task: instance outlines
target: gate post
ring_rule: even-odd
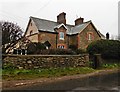
[[[94,54],[94,58],[93,63],[94,61],[94,67],[95,69],[100,67],[102,63],[102,61],[101,54]]]

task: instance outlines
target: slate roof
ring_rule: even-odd
[[[84,23],[71,28],[71,30],[67,33],[70,34],[72,34],[70,35],[80,33],[82,30],[88,26],[88,23],[89,25],[91,21],[86,22]]]
[[[32,17],[29,18],[32,19],[36,25],[39,31],[51,32],[55,32],[54,28],[59,26],[62,25],[58,23],[53,21],[43,19]],[[89,23],[91,23],[91,21],[87,21],[89,22],[85,22],[79,25],[75,26],[67,24],[65,25],[67,29],[67,34],[71,35],[79,33],[85,28],[86,28]]]

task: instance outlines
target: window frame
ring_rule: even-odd
[[[60,40],[64,40],[64,35],[65,37],[64,32],[59,32],[59,38]]]
[[[92,32],[88,32],[87,34],[87,38],[90,42],[91,41],[95,38],[94,37]]]
[[[60,49],[64,49],[66,47],[63,45],[58,45],[59,50]]]
[[[31,36],[33,34],[33,30],[31,30],[30,33]]]

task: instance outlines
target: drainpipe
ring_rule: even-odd
[[[56,35],[56,50],[57,48],[57,44],[58,36],[58,32]]]

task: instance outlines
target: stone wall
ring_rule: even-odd
[[[14,67],[20,69],[29,69],[44,68],[49,68],[54,67],[52,68],[63,67],[77,67],[88,66],[89,60],[89,55],[87,54],[84,54],[80,55],[3,55],[3,66],[9,64],[10,64]]]

